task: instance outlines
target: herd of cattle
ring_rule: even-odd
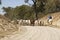
[[[12,23],[16,23],[20,25],[27,26],[40,26],[45,25],[44,22],[45,21],[37,20],[33,21],[35,20],[18,20],[16,21],[11,21]]]

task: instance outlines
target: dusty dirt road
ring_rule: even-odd
[[[24,34],[17,33],[19,34],[11,35],[11,36],[0,39],[1,40],[60,40],[60,29],[56,28],[48,27],[37,27],[27,26],[23,26],[27,28],[28,29],[24,32],[22,33]]]

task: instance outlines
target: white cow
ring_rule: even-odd
[[[17,20],[19,25],[22,25],[23,21],[22,18],[21,20]]]
[[[40,20],[35,20],[35,26],[44,25],[44,21]]]
[[[30,20],[17,20],[20,25],[30,25]]]
[[[40,24],[40,20],[35,20],[35,26],[38,26]]]
[[[26,25],[24,24],[29,25],[30,25],[30,20],[23,20],[23,25]]]

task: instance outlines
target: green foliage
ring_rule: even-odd
[[[6,14],[4,15],[10,19],[12,19],[14,9],[13,11],[13,8],[9,7],[7,8],[3,7],[5,13],[6,11]]]
[[[18,6],[15,8],[8,7],[8,8],[3,7],[4,11],[6,12],[5,15],[7,17],[12,20],[21,19],[32,19],[31,15],[32,17],[33,15],[31,14],[34,14],[32,7],[25,5],[20,5],[22,6]]]
[[[60,11],[60,1],[58,0],[36,0],[35,3],[33,0],[30,1],[33,1],[33,2],[32,6],[25,5],[17,6],[16,8],[6,7],[8,8],[3,7],[4,12],[6,12],[5,15],[7,17],[12,20],[21,19],[32,19],[36,18],[36,14],[34,13],[37,13],[37,17],[41,18],[43,14],[43,13],[47,13],[46,14],[50,12],[53,12]],[[29,1],[29,0],[24,1],[28,3]]]
[[[60,0],[35,0],[36,1],[34,2],[35,1],[33,0],[30,1],[33,1],[33,4],[34,6],[34,3],[36,3],[36,7],[38,11],[38,12],[42,12],[46,13],[53,12],[60,11]],[[28,1],[27,0],[27,2],[28,2]]]

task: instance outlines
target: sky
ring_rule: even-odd
[[[0,6],[0,14],[4,14],[2,7],[13,7],[13,8],[17,6],[19,6],[27,3],[23,2],[25,1],[23,0],[1,0],[2,4]],[[30,1],[28,2],[31,4],[34,2]],[[27,4],[27,5],[28,5],[29,4]]]

